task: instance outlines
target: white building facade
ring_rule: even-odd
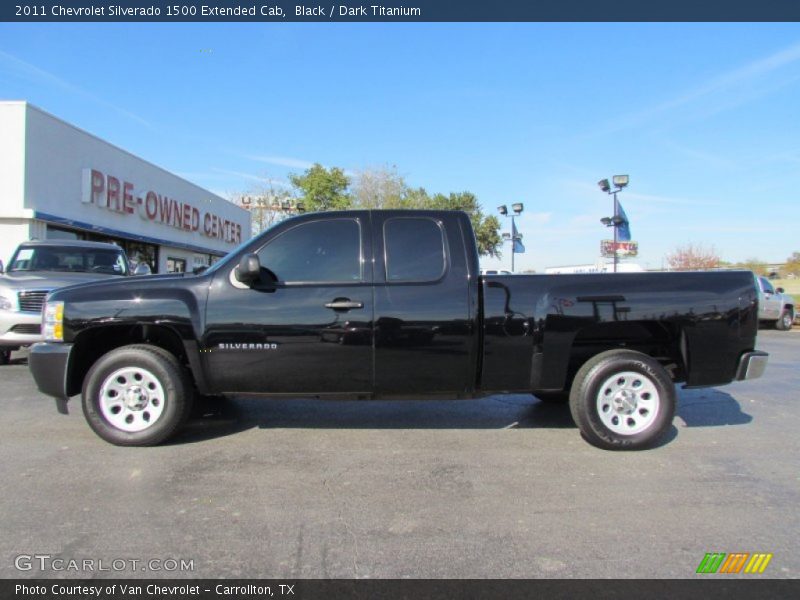
[[[251,236],[250,213],[220,197],[61,120],[25,102],[0,102],[0,260],[6,263],[19,243],[32,239],[79,239],[114,242],[124,248],[133,263],[147,262],[153,271],[161,273],[184,271],[211,264]]]

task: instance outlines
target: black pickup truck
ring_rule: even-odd
[[[43,314],[45,342],[33,346],[28,363],[40,391],[56,398],[59,410],[66,413],[67,399],[81,392],[84,414],[95,433],[117,445],[153,445],[168,439],[182,426],[197,398],[250,395],[352,399],[474,398],[499,393],[532,393],[547,401],[568,400],[575,422],[588,442],[609,449],[635,449],[654,444],[671,425],[676,405],[675,382],[691,387],[714,386],[762,375],[768,355],[755,349],[758,322],[756,286],[751,272],[566,275],[480,275],[474,234],[467,214],[453,211],[349,211],[307,214],[284,221],[246,243],[202,274],[159,276],[86,284],[56,291],[48,296]]]

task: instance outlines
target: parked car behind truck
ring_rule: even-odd
[[[554,393],[568,389],[571,412],[584,437],[600,448],[639,449],[657,442],[670,427],[675,409],[675,383],[691,387],[714,386],[762,375],[768,355],[755,349],[757,328],[757,292],[751,272],[479,276],[477,246],[467,214],[453,211],[348,211],[306,214],[279,223],[199,275],[180,274],[87,284],[53,292],[46,302],[43,325],[47,342],[33,346],[28,364],[41,392],[55,397],[60,411],[66,412],[68,398],[80,393],[87,422],[101,438],[118,445],[153,445],[170,438],[183,425],[197,396],[244,395],[366,399],[397,398],[474,398],[499,393]]]
[[[785,293],[782,287],[775,288],[766,277],[757,276],[757,287],[759,295],[759,320],[762,324],[773,326],[777,329],[785,331],[791,329],[796,315],[796,304],[793,297]]]
[[[128,262],[123,249],[113,244],[96,242],[53,240],[49,241],[32,241],[21,244],[12,256],[5,273],[0,262],[0,364],[7,364],[12,351],[42,340],[41,331],[42,308],[47,293],[58,288],[85,282],[128,276]]]

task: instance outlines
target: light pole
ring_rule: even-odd
[[[605,217],[601,219],[601,223],[608,227],[613,227],[614,240],[613,241],[613,272],[617,273],[618,257],[618,228],[626,222],[619,214],[619,205],[616,194],[629,184],[629,175],[614,175],[612,179],[614,187],[613,191],[610,185],[608,179],[599,180],[598,184],[602,191],[613,196],[613,217]]]
[[[509,214],[506,204],[498,207],[498,211],[502,216],[511,217],[512,230],[510,234],[505,232],[502,239],[511,241],[512,248],[511,253],[512,258],[511,263],[511,272],[514,273],[515,269],[515,255],[518,243],[521,244],[522,236],[518,233],[516,229],[514,217],[520,215],[524,209],[524,205],[521,203],[515,203],[511,205],[513,213]]]

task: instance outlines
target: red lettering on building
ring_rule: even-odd
[[[159,202],[158,198],[155,192],[150,191],[146,193],[145,204],[145,209],[147,218],[151,220],[155,220],[157,216],[158,212],[158,208]]]
[[[242,226],[221,216],[200,210],[187,202],[183,202],[149,190],[141,197],[137,197],[134,184],[94,169],[84,169],[82,177],[83,187],[81,203],[93,203],[119,213],[128,214],[138,213],[141,218],[158,222],[181,230],[201,233],[210,238],[224,241],[228,243],[240,243],[242,238]]]
[[[160,209],[160,213],[159,218],[162,223],[170,224],[172,216],[172,205],[171,201],[168,197],[164,196],[158,195],[158,200]]]
[[[129,214],[134,214],[134,199],[132,194],[133,190],[133,184],[128,182],[123,182],[123,201],[124,211]]]
[[[101,205],[106,205],[101,202],[105,188],[105,179],[103,173],[93,169],[91,171],[91,201],[96,204]]]

